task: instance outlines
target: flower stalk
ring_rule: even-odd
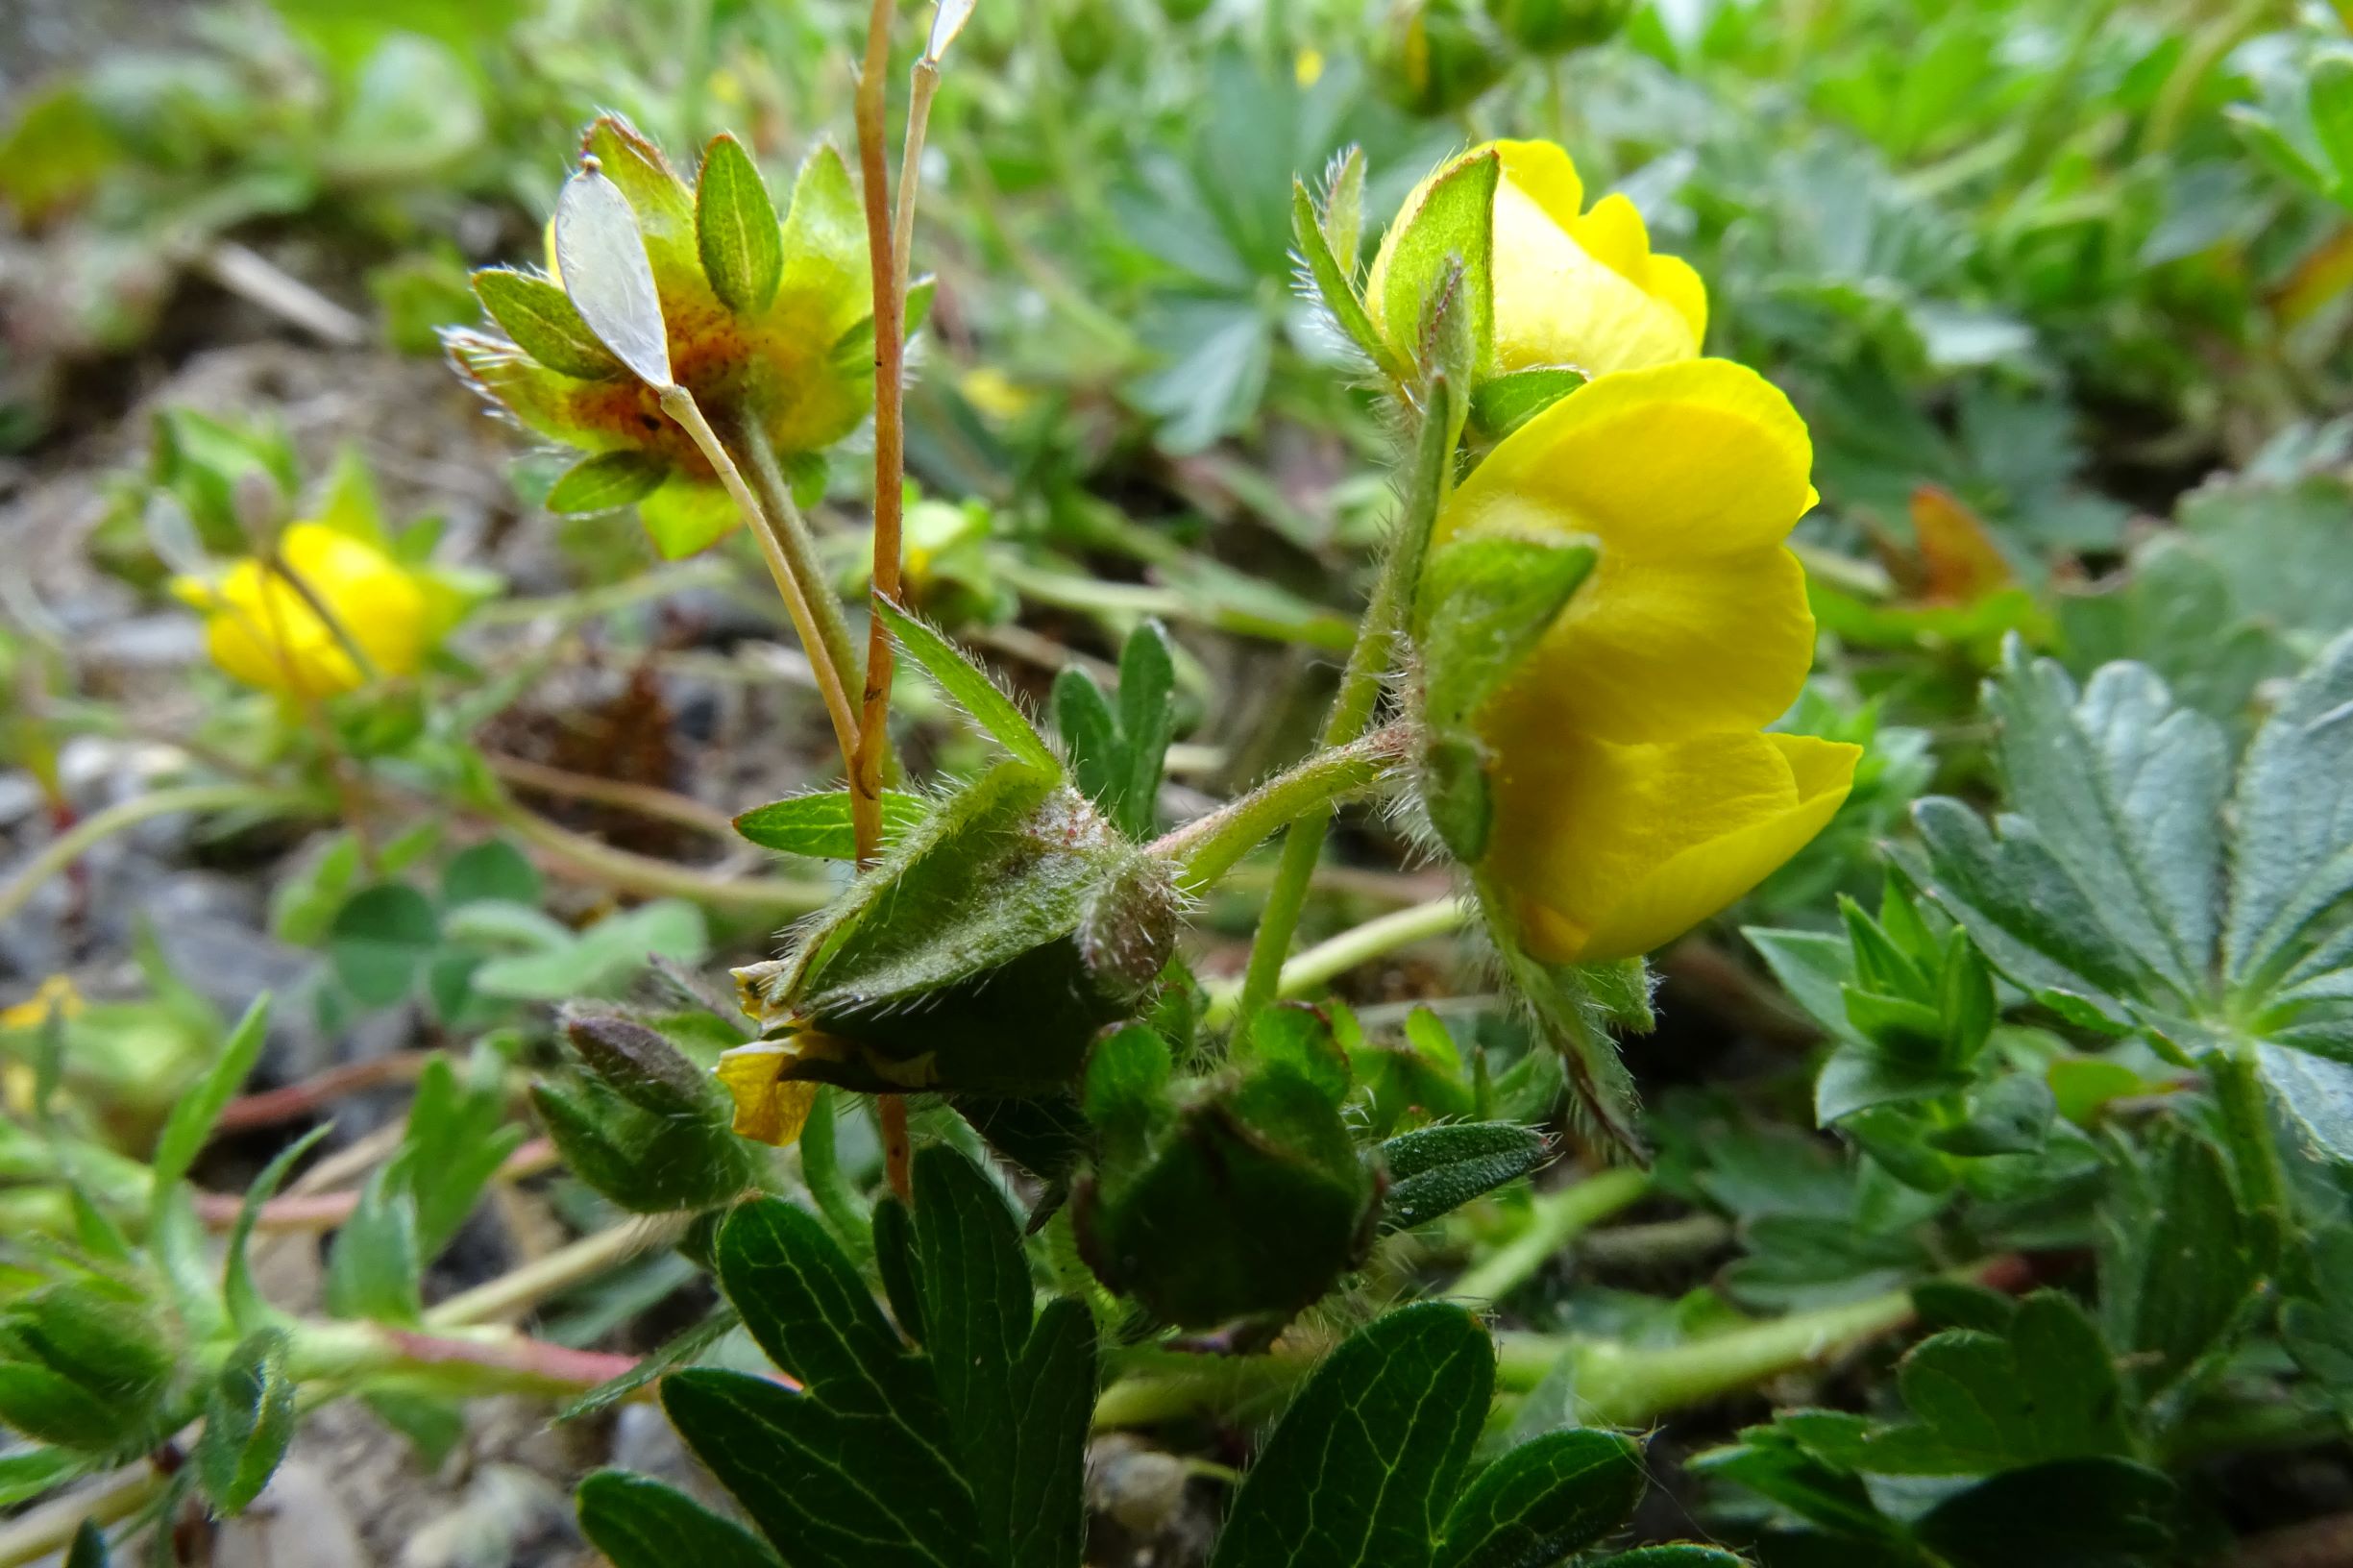
[[[1403,632],[1432,532],[1452,483],[1455,446],[1458,434],[1458,399],[1442,376],[1430,382],[1410,484],[1396,535],[1364,615],[1320,739],[1324,749],[1345,747],[1362,736],[1378,707],[1385,680],[1395,663],[1395,643]],[[1276,996],[1288,951],[1335,812],[1329,801],[1310,809],[1292,822],[1253,943],[1236,1014],[1238,1027],[1246,1028],[1250,1017]]]

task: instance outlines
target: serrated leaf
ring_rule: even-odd
[[[771,850],[813,858],[852,861],[860,858],[847,791],[832,791],[794,796],[748,810],[733,819],[734,829],[745,839]],[[886,849],[898,835],[921,821],[932,807],[923,796],[888,789],[882,794],[883,845]]]
[[[919,663],[948,697],[1021,762],[1059,777],[1060,764],[1038,731],[988,675],[929,625],[878,594],[872,605],[911,657]]]
[[[196,1470],[204,1491],[218,1513],[236,1516],[257,1498],[285,1455],[296,1426],[295,1384],[286,1371],[286,1337],[282,1331],[266,1330],[251,1335],[234,1349],[207,1398],[205,1426],[195,1452]]]
[[[1484,1193],[1542,1167],[1555,1156],[1551,1140],[1537,1131],[1512,1122],[1452,1123],[1419,1130],[1387,1139],[1380,1148],[1389,1178],[1382,1222],[1385,1229],[1408,1229],[1437,1217]]]
[[[1464,1310],[1442,1302],[1421,1302],[1385,1314],[1351,1336],[1322,1363],[1291,1404],[1243,1482],[1212,1557],[1213,1568],[1384,1568],[1428,1561],[1440,1518],[1487,1409],[1494,1375],[1494,1352],[1485,1335]]]
[[[566,291],[551,280],[512,269],[491,268],[472,275],[473,289],[491,317],[518,347],[547,368],[578,380],[608,380],[625,374],[625,368],[592,331]]]
[[[721,302],[742,316],[765,311],[776,294],[783,269],[781,225],[772,202],[754,161],[731,134],[721,134],[708,145],[698,183],[697,205],[698,244],[705,276]]]
[[[582,168],[570,179],[559,198],[554,218],[555,252],[565,290],[590,332],[629,371],[657,391],[673,384],[665,318],[645,239],[629,202],[618,185],[596,168]]]
[[[2177,1124],[2162,1129],[2144,1160],[2121,1155],[2116,1189],[2103,1216],[2099,1297],[2107,1334],[2125,1360],[2133,1388],[2159,1424],[2179,1416],[2249,1326],[2250,1312],[2266,1291],[2260,1221],[2240,1199],[2220,1148]]]
[[[2344,706],[2353,700],[2353,636],[2332,644],[2288,690],[2249,747],[2234,799],[2236,825],[2231,869],[2230,907],[2223,943],[2226,977],[2243,993],[2277,978],[2314,943],[2316,928],[2353,888],[2353,728]]]
[[[2094,1458],[2063,1460],[2004,1472],[1937,1505],[1913,1527],[1920,1540],[1955,1568],[2135,1568],[2173,1543],[2168,1521],[2176,1507],[2174,1486],[2163,1474],[2120,1458]]]
[[[266,1039],[270,998],[266,992],[253,1002],[222,1046],[221,1051],[199,1081],[175,1101],[151,1161],[154,1194],[159,1204],[183,1179],[210,1137],[220,1115],[253,1071]]]
[[[1482,1472],[1452,1507],[1432,1568],[1547,1568],[1626,1523],[1647,1487],[1640,1448],[1628,1437],[1597,1431],[1574,1429],[1545,1434],[1509,1451]]]
[[[689,1562],[696,1568],[783,1568],[782,1559],[743,1527],[715,1514],[681,1492],[645,1477],[608,1469],[589,1476],[576,1490],[576,1510],[582,1531],[615,1568],[675,1568]]]
[[[1875,1433],[1862,1444],[1856,1463],[1867,1472],[1912,1475],[1987,1475],[2036,1462],[2134,1452],[2112,1353],[2090,1318],[2070,1298],[2047,1290],[2025,1300],[2000,1335],[1963,1329],[1938,1334],[1914,1348],[1899,1366],[1898,1385],[1917,1423]]]
[[[716,1257],[723,1284],[762,1350],[804,1386],[798,1395],[745,1375],[698,1369],[674,1375],[664,1385],[664,1402],[684,1436],[772,1540],[788,1541],[819,1562],[870,1562],[884,1568],[989,1568],[971,1489],[953,1465],[944,1411],[921,1358],[908,1352],[877,1310],[864,1284],[817,1218],[777,1200],[764,1198],[736,1209],[722,1228]],[[838,1484],[844,1473],[861,1478],[856,1489]]]
[[[657,454],[634,450],[621,450],[594,454],[569,467],[549,490],[544,503],[551,512],[565,515],[583,515],[608,511],[639,502],[653,493],[674,472],[667,459]]]

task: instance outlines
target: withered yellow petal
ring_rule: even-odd
[[[1659,746],[1623,746],[1571,735],[1507,757],[1496,771],[1496,821],[1484,874],[1506,899],[1529,951],[1547,962],[1596,963],[1635,956],[1670,941],[1751,890],[1822,830],[1847,796],[1861,748],[1805,737],[1725,731]]]
[[[783,1074],[801,1055],[792,1042],[757,1042],[723,1052],[714,1071],[734,1104],[733,1131],[738,1135],[781,1148],[797,1141],[804,1128],[818,1090],[817,1083],[786,1078]]]

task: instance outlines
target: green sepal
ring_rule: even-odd
[[[1385,1140],[1380,1148],[1388,1176],[1382,1224],[1385,1230],[1405,1230],[1434,1219],[1491,1190],[1541,1168],[1556,1156],[1553,1141],[1538,1130],[1508,1122],[1470,1122],[1426,1127]]]
[[[1459,328],[1474,355],[1474,370],[1483,371],[1492,360],[1494,338],[1492,265],[1494,200],[1502,173],[1500,155],[1490,149],[1459,159],[1430,182],[1412,210],[1399,217],[1400,231],[1381,273],[1381,322],[1395,358],[1425,370],[1433,366],[1438,306],[1446,301],[1446,314],[1459,313]]]
[[[1482,533],[1453,538],[1430,552],[1416,599],[1415,636],[1420,656],[1421,789],[1432,824],[1458,861],[1474,866],[1484,857],[1493,821],[1486,747],[1476,726],[1481,710],[1535,649],[1593,569],[1598,552],[1592,542],[1552,534]]]
[[[770,1038],[810,1037],[787,1074],[872,1093],[919,1089],[980,1094],[1028,1093],[1071,1081],[1098,1029],[1133,1013],[1165,963],[1176,933],[1178,906],[1166,868],[1123,838],[1077,793],[1028,761],[1003,761],[944,800],[843,894],[786,960],[739,971],[751,1010]]]
[[[766,309],[774,297],[782,276],[784,260],[780,221],[757,168],[739,141],[729,133],[715,136],[707,147],[697,184],[697,228],[699,254],[706,280],[723,304],[739,314],[755,314]]]
[[[849,792],[841,790],[790,796],[742,813],[732,821],[736,832],[749,842],[772,850],[812,858],[855,861],[859,855]],[[902,833],[925,818],[932,804],[922,796],[900,791],[884,790],[880,797],[883,847],[887,849]]]
[[[1110,1288],[1133,1295],[1160,1318],[1182,1326],[1207,1328],[1260,1314],[1288,1316],[1312,1303],[1364,1259],[1378,1215],[1379,1179],[1365,1166],[1329,1091],[1287,1064],[1271,1064],[1201,1082],[1141,1136],[1107,1137],[1102,1163],[1073,1188],[1073,1216],[1082,1252],[1099,1280]],[[1111,1097],[1091,1072],[1090,1103]]]
[[[489,268],[472,274],[472,287],[488,314],[518,347],[548,369],[571,378],[592,380],[609,380],[625,374],[625,367],[592,331],[564,289],[547,278],[514,269]]]
[[[621,450],[594,454],[575,464],[556,479],[544,501],[550,512],[567,515],[591,514],[612,510],[639,502],[660,487],[674,471],[667,459],[653,453]]]

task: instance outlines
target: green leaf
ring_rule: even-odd
[[[498,901],[536,908],[545,891],[542,878],[527,857],[502,840],[490,840],[460,852],[444,867],[441,881],[441,905],[447,911],[474,902]]]
[[[321,1124],[279,1152],[248,1188],[225,1245],[223,1298],[233,1325],[247,1335],[270,1325],[277,1313],[253,1281],[247,1246],[262,1207],[275,1195],[295,1164],[333,1130],[332,1122]]]
[[[2292,986],[2315,982],[2327,968],[2308,961],[2301,972],[2289,968],[2318,945],[2330,926],[2342,930],[2341,904],[2353,886],[2353,724],[2344,723],[2344,705],[2353,699],[2353,636],[2336,641],[2284,695],[2249,747],[2233,803],[2236,826],[2231,866],[2230,906],[2223,944],[2226,976],[2242,993],[2253,992],[2286,974]]]
[[[1037,730],[989,676],[930,625],[892,601],[876,594],[872,606],[913,659],[922,666],[944,692],[1021,762],[1058,777],[1061,765]]]
[[[1955,1568],[2138,1568],[2171,1546],[2173,1537],[2167,1522],[2177,1507],[2174,1485],[2162,1474],[2117,1457],[2061,1460],[2004,1472],[1937,1505],[1914,1525],[1919,1540]]]
[[[734,818],[734,828],[745,840],[772,850],[813,858],[855,861],[858,856],[849,793],[845,790],[796,796],[749,810]],[[921,796],[886,789],[881,799],[884,847],[927,815],[931,803]]]
[[[2127,1365],[2132,1388],[2160,1426],[2179,1417],[2235,1349],[2268,1290],[2260,1258],[2265,1244],[2261,1219],[2240,1199],[2221,1150],[2194,1131],[2170,1121],[2161,1128],[2144,1157],[2119,1154],[2114,1191],[2101,1217],[2100,1297],[2105,1330]]]
[[[619,450],[591,455],[566,470],[549,490],[544,502],[550,512],[566,515],[585,515],[610,511],[642,501],[658,489],[674,473],[671,462],[660,454],[633,450]]]
[[[565,291],[591,332],[628,371],[658,391],[673,384],[666,324],[639,218],[620,187],[596,167],[585,167],[572,175],[559,198],[553,223],[555,251]]]
[[[594,1387],[557,1412],[556,1421],[567,1422],[600,1414],[700,1356],[740,1325],[740,1318],[731,1306],[723,1304],[702,1321],[675,1335],[627,1371]]]
[[[337,1233],[329,1256],[323,1294],[329,1311],[333,1316],[405,1324],[420,1318],[422,1261],[417,1243],[417,1202],[399,1173],[388,1166],[379,1170],[364,1189],[352,1216]]]
[[[1481,382],[1472,396],[1471,418],[1489,438],[1499,441],[1584,383],[1584,374],[1563,367],[1541,367],[1494,377]]]
[[[579,380],[603,380],[622,376],[625,369],[590,329],[568,294],[555,282],[531,274],[499,267],[473,273],[473,288],[487,311],[521,350],[550,369]]]
[[[1509,1451],[1480,1474],[1450,1511],[1432,1568],[1547,1568],[1625,1524],[1647,1488],[1641,1451],[1633,1441],[1616,1433],[1574,1429],[1551,1433]]]
[[[1380,1149],[1389,1176],[1383,1217],[1384,1229],[1408,1229],[1442,1215],[1483,1194],[1542,1167],[1554,1158],[1554,1145],[1540,1131],[1511,1122],[1449,1123],[1411,1132],[1387,1139]]]
[[[1213,1556],[1213,1568],[1385,1568],[1428,1562],[1437,1526],[1485,1415],[1494,1377],[1493,1346],[1469,1313],[1448,1303],[1421,1302],[1386,1314],[1352,1335],[1320,1365],[1291,1404],[1243,1482]]]
[[[404,1184],[415,1204],[416,1243],[422,1259],[430,1259],[451,1242],[495,1171],[528,1136],[524,1126],[507,1122],[506,1053],[485,1046],[477,1049],[463,1083],[446,1056],[429,1061],[416,1088],[403,1142],[387,1168]]]
[[[1667,1543],[1646,1547],[1598,1559],[1595,1568],[1746,1568],[1745,1559],[1722,1549],[1690,1543]]]
[[[402,883],[382,883],[363,890],[345,903],[331,924],[327,940],[329,957],[346,990],[365,1007],[388,1006],[404,999],[440,941],[439,919],[430,900],[415,889]]]
[[[708,144],[697,185],[697,235],[704,274],[723,304],[742,316],[765,312],[775,296],[783,269],[781,227],[774,206],[753,160],[732,134],[722,134]]]
[[[110,1568],[111,1558],[102,1529],[93,1519],[85,1518],[77,1529],[63,1563],[63,1568]]]
[[[697,1568],[783,1568],[782,1559],[741,1526],[716,1515],[681,1492],[645,1477],[606,1469],[590,1476],[578,1487],[576,1506],[582,1532],[615,1568],[676,1568],[683,1562]]]
[[[1917,1423],[1875,1433],[1862,1444],[1857,1467],[1874,1473],[1914,1475],[1987,1475],[2046,1460],[2129,1455],[2134,1449],[2110,1348],[2081,1308],[2061,1293],[2047,1291],[2026,1298],[2001,1335],[1959,1329],[1932,1335],[1908,1353],[1899,1367],[1898,1385]]]
[[[676,1373],[664,1384],[664,1403],[688,1443],[745,1507],[766,1535],[821,1564],[870,1563],[881,1568],[993,1568],[979,1535],[979,1517],[970,1488],[948,1457],[954,1450],[944,1409],[922,1359],[906,1351],[847,1261],[816,1217],[772,1198],[748,1203],[729,1215],[719,1236],[717,1262],[722,1283],[761,1349],[803,1385],[797,1395],[764,1380],[706,1369]]]
[[[194,1458],[201,1485],[217,1512],[232,1517],[243,1511],[257,1496],[279,1465],[292,1438],[296,1422],[295,1384],[286,1372],[286,1338],[281,1330],[263,1330],[242,1340],[229,1358],[207,1398],[205,1424]]]
[[[18,1448],[0,1458],[0,1507],[12,1507],[34,1499],[85,1471],[90,1461],[85,1457],[58,1447]]]
[[[252,1072],[266,1039],[270,998],[266,993],[255,999],[201,1079],[174,1102],[151,1161],[153,1188],[158,1203],[179,1185],[210,1137],[218,1118]]]
[[[1401,233],[1386,245],[1387,260],[1378,280],[1382,319],[1387,339],[1400,357],[1426,368],[1435,348],[1432,312],[1450,298],[1458,298],[1461,330],[1477,355],[1476,368],[1483,369],[1493,353],[1493,208],[1501,172],[1500,156],[1491,150],[1463,158],[1430,183],[1417,208],[1400,217]]]
[[[1056,1302],[1033,1325],[1029,1275],[1012,1214],[998,1191],[959,1153],[935,1145],[917,1156],[914,1227],[922,1312],[922,1334],[964,1475],[977,1503],[983,1538],[1009,1542],[1011,1563],[1076,1561],[1084,1532],[1084,1440],[1095,1389],[1092,1318],[1076,1301]]]

